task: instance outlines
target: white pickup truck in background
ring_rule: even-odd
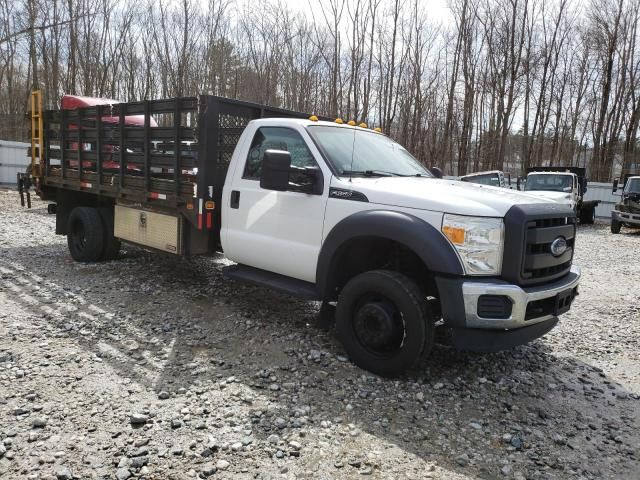
[[[206,97],[111,105],[107,116],[103,106],[65,111],[60,135],[53,132],[61,118],[59,110],[45,114],[45,133],[49,135],[37,183],[40,196],[55,203],[49,210],[57,214],[57,233],[67,235],[72,257],[81,262],[115,258],[121,240],[181,255],[210,254],[220,250],[236,264],[225,272],[229,278],[261,284],[305,299],[323,301],[322,313],[329,318],[335,309],[335,330],[349,357],[361,367],[381,375],[399,375],[431,351],[437,328],[444,330],[455,348],[484,352],[505,349],[531,341],[552,329],[576,296],[581,271],[572,264],[576,231],[574,210],[568,206],[507,189],[439,179],[390,138],[372,130],[244,102]],[[186,124],[180,115],[172,115],[174,124],[152,127],[151,116],[174,112],[197,114],[198,122]],[[84,125],[80,132],[67,130],[68,123]],[[144,115],[136,125],[126,119],[131,115]],[[70,145],[80,134],[83,147]]]

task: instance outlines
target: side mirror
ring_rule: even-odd
[[[289,177],[291,169],[291,154],[286,151],[269,149],[265,151],[263,158],[263,162],[260,180],[260,187],[267,190],[284,191],[288,190],[289,186]]]
[[[290,177],[289,190],[310,194],[321,195],[324,189],[323,178],[320,168],[316,166],[312,167],[304,167],[290,166]]]
[[[433,167],[429,168],[430,172],[437,178],[443,178],[443,174],[442,170],[438,167]]]
[[[616,178],[613,182],[612,194],[613,193],[614,193],[618,190],[619,180],[617,179]]]

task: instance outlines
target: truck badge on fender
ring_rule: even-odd
[[[350,190],[331,187],[329,191],[329,196],[333,198],[337,198],[341,199],[359,201],[364,202],[368,202],[368,198],[360,192]]]

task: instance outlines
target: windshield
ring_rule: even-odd
[[[433,175],[424,167],[403,147],[382,134],[362,129],[337,127],[321,125],[312,125],[307,128],[314,139],[328,158],[338,175],[386,176],[387,175],[432,177]]]
[[[572,176],[568,175],[557,175],[541,174],[539,175],[531,174],[526,177],[525,191],[533,190],[554,191],[571,191],[572,187]]]
[[[462,181],[472,183],[500,187],[501,185],[499,176],[496,174],[488,174],[486,175],[481,175],[470,177],[465,177],[461,178]]]
[[[627,184],[624,190],[624,193],[640,193],[640,178],[632,178],[627,181]]]

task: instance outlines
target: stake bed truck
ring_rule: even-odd
[[[125,103],[107,103],[80,98],[62,103],[69,107],[43,112],[41,148],[35,148],[30,176],[40,197],[51,202],[50,212],[56,214],[56,234],[66,235],[72,258],[86,263],[115,258],[123,241],[178,255],[210,254],[221,251],[237,265],[226,268],[226,276],[279,290],[305,299],[323,302],[321,310],[326,317],[334,316],[337,335],[353,363],[381,375],[399,375],[432,349],[436,329],[442,329],[455,348],[489,353],[523,344],[545,334],[557,324],[559,315],[568,311],[577,293],[581,270],[572,264],[576,232],[575,211],[568,206],[515,191],[436,178],[397,143],[377,131],[266,106],[211,96]]]

